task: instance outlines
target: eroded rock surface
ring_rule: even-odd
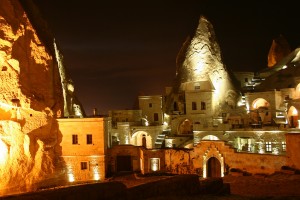
[[[0,3],[0,180],[0,192],[5,194],[6,190],[13,191],[26,191],[34,189],[41,181],[52,180],[51,178],[59,176],[58,172],[63,165],[59,159],[61,151],[60,144],[61,135],[57,127],[56,117],[64,117],[64,108],[66,104],[64,100],[64,88],[61,86],[63,81],[58,64],[58,60],[54,53],[45,44],[40,38],[36,30],[33,26],[22,4],[17,0],[1,0]]]
[[[215,105],[220,105],[225,102],[225,103],[235,105],[238,100],[239,96],[236,89],[234,78],[223,63],[220,49],[212,24],[208,21],[206,17],[202,16],[201,15],[198,26],[193,37],[187,39],[177,57],[177,66],[176,75],[173,87],[173,90],[168,100],[166,111],[173,105],[172,99],[172,95],[179,93],[183,84],[190,82],[210,82],[213,86],[213,90],[215,90],[214,96],[214,100]]]

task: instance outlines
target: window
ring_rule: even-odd
[[[197,110],[197,103],[196,102],[192,102],[192,110]]]
[[[85,170],[88,169],[88,165],[87,162],[81,162],[81,170]]]
[[[151,171],[156,171],[160,170],[160,159],[158,158],[150,158],[150,167]]]
[[[87,134],[87,144],[93,144],[92,138],[92,134]]]
[[[286,151],[286,142],[282,142],[282,151]]]
[[[245,78],[245,82],[248,82],[248,78]]]
[[[149,103],[149,107],[152,108],[152,103]]]
[[[78,135],[74,134],[73,136],[72,134],[72,144],[78,144]]]
[[[195,90],[200,90],[200,85],[195,85]]]
[[[271,142],[267,142],[265,143],[266,147],[266,150],[267,152],[271,152],[272,150],[272,143]]]
[[[158,113],[154,113],[154,121],[158,121],[159,120]]]
[[[174,111],[177,111],[178,109],[178,107],[177,102],[174,102],[173,107]]]
[[[201,102],[201,110],[206,110],[206,103],[205,102]]]

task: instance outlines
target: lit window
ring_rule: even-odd
[[[92,134],[87,134],[87,144],[93,144],[92,138]]]
[[[156,171],[160,170],[160,159],[158,158],[150,158],[151,171]]]
[[[88,165],[87,162],[81,162],[81,170],[85,170],[88,169]]]
[[[282,142],[282,151],[286,151],[286,142]]]
[[[267,152],[271,152],[272,150],[272,143],[271,142],[267,142],[265,143],[266,149]]]
[[[192,110],[197,110],[197,103],[196,102],[192,102]]]
[[[206,103],[205,102],[201,102],[201,110],[206,110]]]
[[[78,144],[78,135],[72,135],[72,144]]]

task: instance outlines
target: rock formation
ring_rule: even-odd
[[[299,82],[300,72],[300,48],[296,48],[296,49],[291,52],[291,53],[284,57],[277,63],[271,68],[268,68],[269,74],[271,74],[267,77],[265,79],[261,84],[257,86],[255,90],[257,91],[261,91],[277,89],[290,88],[296,88]]]
[[[281,59],[288,55],[291,51],[290,47],[287,41],[283,35],[280,35],[272,41],[272,44],[269,51],[268,56],[268,67],[272,67],[278,63]]]
[[[222,61],[221,52],[215,34],[212,24],[203,16],[200,16],[199,24],[192,39],[188,38],[182,47],[177,57],[177,61],[176,62],[177,66],[176,75],[172,91],[167,100],[166,109],[168,113],[172,104],[172,97],[175,94],[180,92],[180,86],[184,83],[188,82],[205,81],[210,81],[213,85],[215,92],[215,104],[218,105],[222,102],[235,102],[232,104],[236,104],[238,97],[234,84],[234,79],[231,74],[226,68]]]
[[[59,160],[61,150],[59,143],[61,135],[57,127],[56,118],[70,115],[76,112],[72,108],[74,104],[78,105],[79,115],[81,111],[80,105],[75,103],[74,90],[73,86],[67,78],[61,76],[64,67],[59,56],[58,49],[53,46],[53,38],[48,38],[48,43],[42,40],[24,8],[33,10],[31,1],[27,0],[22,1],[16,0],[1,0],[0,5],[0,118],[0,192],[5,193],[5,190],[18,191],[26,191],[34,189],[35,185],[44,180],[51,180],[50,178],[57,176],[57,172],[63,165]],[[28,13],[33,16],[38,17],[37,13]],[[65,88],[61,83],[67,84]],[[38,30],[42,32],[46,30]]]

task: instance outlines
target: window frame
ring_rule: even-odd
[[[80,169],[83,170],[88,170],[88,162],[86,161],[81,161],[80,164]]]
[[[193,100],[192,105],[192,110],[197,110],[197,102],[194,102]]]
[[[272,142],[268,141],[269,142],[265,142],[265,146],[266,152],[272,152]]]
[[[93,143],[93,139],[92,134],[87,134],[86,137],[86,144],[88,145],[92,145]]]
[[[72,144],[75,145],[79,144],[78,139],[78,134],[72,134]]]
[[[201,102],[201,110],[206,110],[206,102],[202,101]]]

